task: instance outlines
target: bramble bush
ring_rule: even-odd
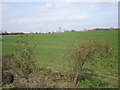
[[[30,40],[31,40],[31,36],[30,38],[28,35],[21,35],[21,39],[18,41],[17,42],[17,46],[20,46],[16,48],[15,51],[14,57],[15,59],[17,69],[16,67],[15,71],[18,72],[16,73],[23,77],[26,77],[26,79],[28,75],[33,72],[37,72],[38,68],[37,63],[35,59],[33,59],[33,55],[35,54],[35,49],[37,45],[36,44],[32,44]]]

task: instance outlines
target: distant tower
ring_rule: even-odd
[[[41,33],[41,29],[40,27],[40,32],[38,33]]]
[[[59,32],[61,32],[61,27],[59,27]]]

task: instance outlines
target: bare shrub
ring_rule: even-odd
[[[82,74],[82,70],[85,63],[89,61],[89,62],[92,61],[96,60],[97,57],[101,58],[103,57],[107,57],[113,53],[110,52],[114,51],[110,48],[109,43],[110,42],[107,42],[101,43],[95,40],[90,40],[89,42],[76,45],[73,45],[71,50],[71,54],[70,56],[72,60],[72,64],[74,75],[73,80],[76,85],[78,78],[78,77],[81,72]]]

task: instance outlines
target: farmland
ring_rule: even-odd
[[[114,49],[114,55],[115,56],[111,57],[111,60],[106,58],[103,60],[98,60],[97,64],[94,66],[90,63],[89,62],[85,64],[84,68],[86,69],[84,70],[90,69],[94,71],[94,74],[89,72],[88,71],[85,75],[93,77],[89,79],[90,78],[81,77],[81,87],[84,88],[99,88],[103,87],[106,88],[110,88],[119,87],[117,86],[118,82],[118,59],[117,55],[118,45],[118,32],[116,29],[115,31],[111,30],[112,31],[91,31],[73,32],[56,33],[44,34],[28,34],[31,44],[31,48],[35,43],[37,46],[34,51],[35,51],[35,53],[33,57],[31,57],[38,61],[38,65],[41,67],[45,68],[49,68],[54,71],[66,72],[69,68],[69,48],[71,48],[71,45],[75,44],[88,42],[90,40],[97,40],[102,43],[105,41],[109,41],[110,42],[110,46]],[[15,53],[15,48],[21,48],[21,45],[18,46],[17,41],[21,40],[20,37],[21,39],[20,35],[3,35],[3,39],[2,46],[3,50],[2,51],[3,56],[10,55]],[[105,66],[107,67],[104,67]]]

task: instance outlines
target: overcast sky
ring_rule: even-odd
[[[0,4],[0,17],[1,15],[0,20],[2,20],[2,25],[0,25],[1,26],[0,29],[6,30],[9,32],[44,32],[55,31],[59,31],[59,27],[61,27],[61,30],[73,30],[71,29],[78,30],[88,29],[99,28],[103,28],[118,27],[118,3],[116,2],[95,2],[71,2],[53,2],[55,3],[47,2],[5,2]]]

